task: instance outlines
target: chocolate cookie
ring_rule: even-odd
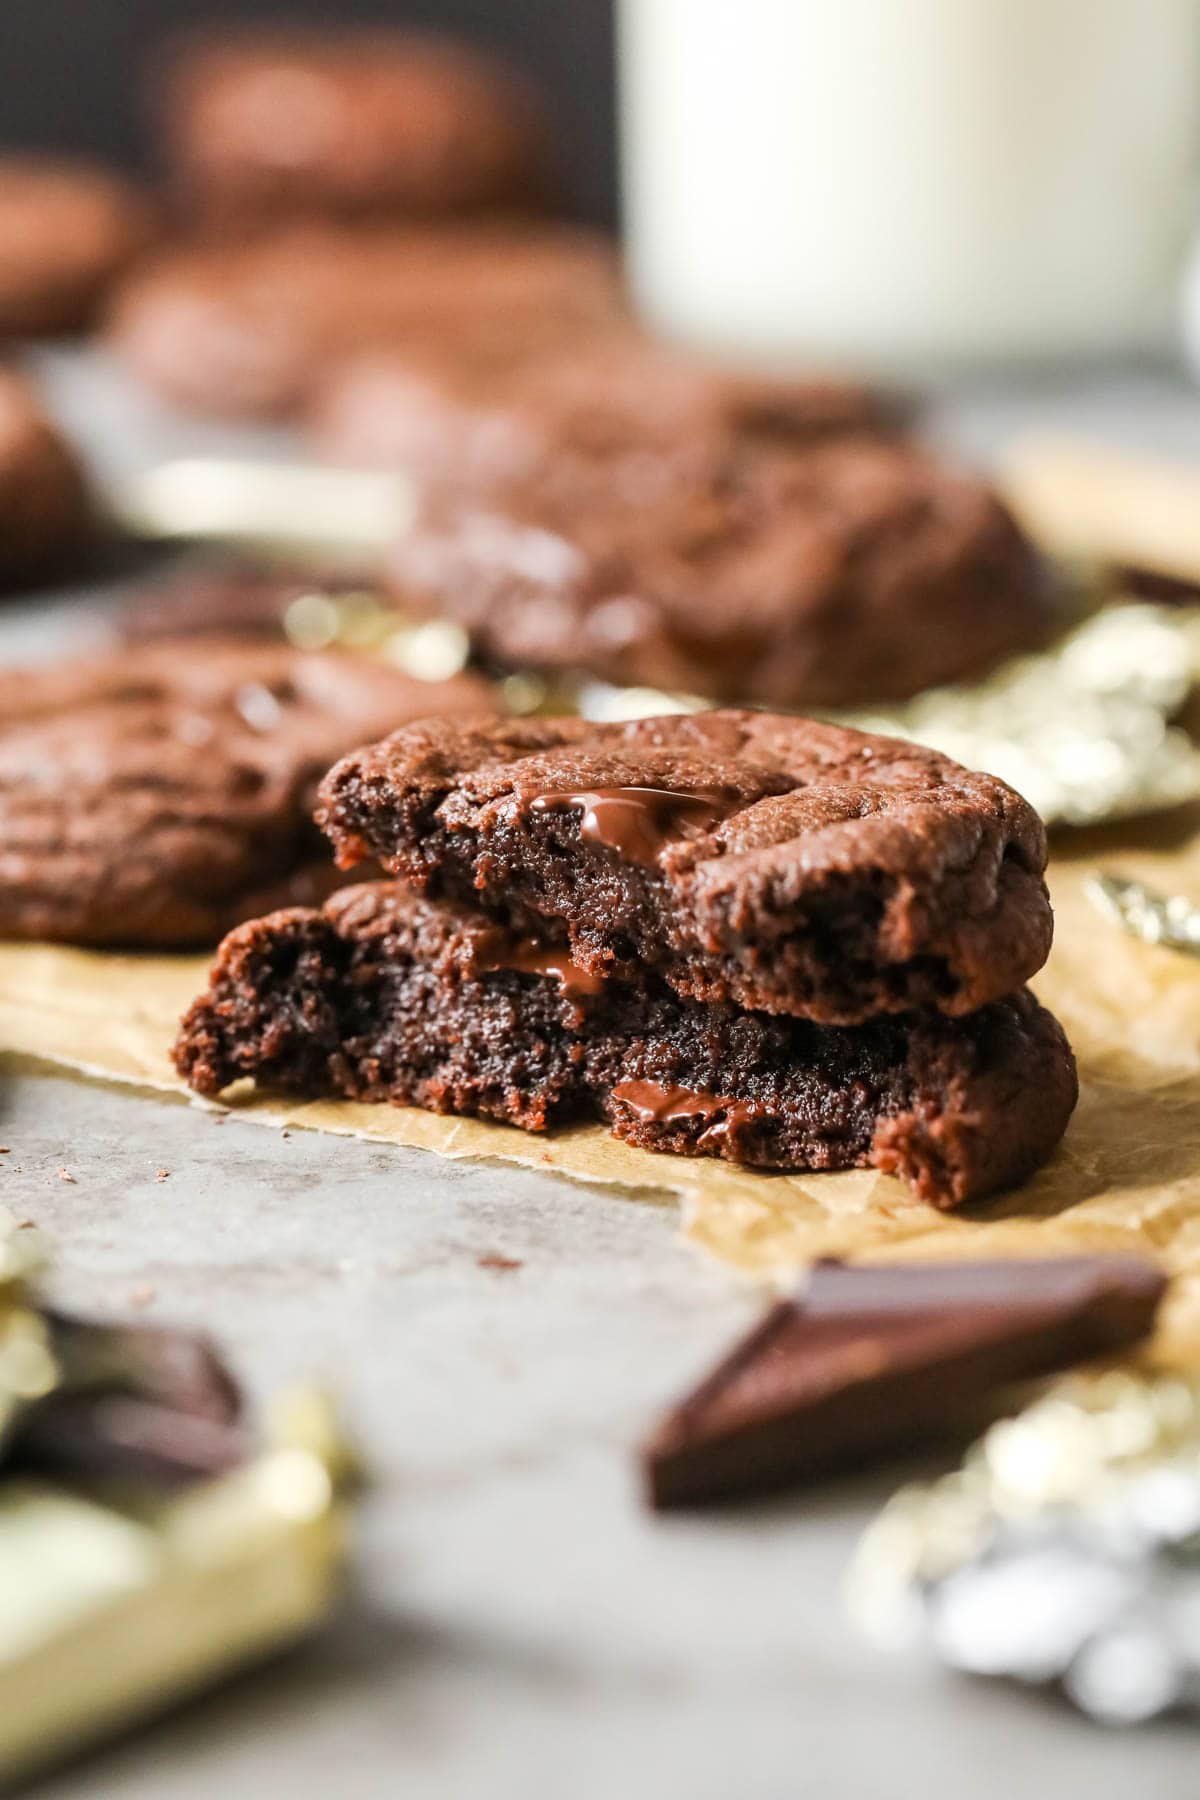
[[[487,685],[468,677],[442,684],[420,683],[384,665],[333,653],[305,654],[275,646],[187,641],[124,649],[108,657],[39,671],[0,672],[0,936],[131,946],[180,946],[211,942],[234,923],[272,905],[324,897],[335,883],[310,818],[314,786],[333,758],[365,733],[440,710],[466,715],[488,711]]]
[[[563,671],[722,701],[790,708],[838,707],[896,698],[982,672],[1002,658],[1043,643],[1062,621],[1061,595],[1044,562],[989,486],[909,445],[859,439],[804,451],[770,446],[727,432],[715,441],[680,439],[674,452],[620,461],[599,480],[579,477],[580,458],[567,456],[496,497],[434,496],[389,558],[389,574],[402,604],[451,619],[468,629],[478,653],[500,665]]]
[[[494,58],[457,43],[400,32],[291,32],[212,37],[180,49],[166,83],[161,110],[168,158],[184,203],[204,224],[228,231],[249,231],[296,219],[328,217],[351,220],[410,215],[434,216],[541,202],[549,189],[549,131],[532,87]]]
[[[402,467],[420,479],[475,492],[553,486],[600,481],[652,489],[663,458],[693,463],[697,446],[730,433],[808,444],[830,438],[886,432],[897,425],[898,407],[867,386],[833,378],[756,378],[721,370],[626,330],[597,333],[563,353],[465,365],[451,350],[440,358],[382,352],[351,358],[317,391],[309,416],[310,434],[317,449],[335,462]]]
[[[491,365],[568,345],[619,317],[621,303],[612,250],[603,238],[571,227],[464,226],[378,232],[300,227],[258,243],[177,250],[139,272],[119,294],[110,321],[110,342],[139,376],[166,398],[196,411],[232,417],[281,415],[297,409],[344,355],[374,346],[395,346],[410,354]]]
[[[9,155],[0,157],[0,338],[76,332],[90,324],[112,283],[145,246],[152,233],[152,212],[131,183],[92,164]]]
[[[629,979],[653,969],[681,995],[841,1024],[926,1006],[960,1016],[1016,989],[1043,964],[1051,943],[1052,919],[1044,882],[1045,834],[1036,814],[1011,788],[922,747],[796,718],[727,711],[599,726],[578,719],[418,724],[342,759],[322,782],[318,817],[346,868],[367,855],[428,893],[480,907],[515,929],[565,945],[588,973]]]
[[[650,1149],[717,1157],[766,1169],[872,1166],[901,1176],[934,1205],[953,1206],[1018,1182],[1052,1152],[1076,1100],[1074,1061],[1057,1023],[1024,991],[957,1022],[936,1014],[881,1020],[845,1030],[681,999],[650,974],[626,983],[599,979],[548,946],[522,941],[453,906],[424,902],[394,883],[345,890],[319,911],[295,908],[243,926],[222,944],[208,991],[185,1017],[174,1056],[180,1072],[200,1093],[213,1095],[241,1077],[301,1095],[415,1103],[432,1110],[494,1118],[532,1130],[580,1117],[604,1116],[618,1135]]]
[[[91,511],[84,473],[76,455],[44,411],[33,387],[19,376],[0,367],[0,590],[38,579],[67,566],[83,545],[90,529]]]
[[[330,636],[316,643],[293,638],[288,628],[289,613],[296,603],[316,598],[335,603],[351,595],[369,598],[371,585],[336,570],[306,574],[233,561],[185,567],[133,589],[111,616],[118,637],[133,644],[164,638],[220,638],[294,642],[301,649],[332,647]]]

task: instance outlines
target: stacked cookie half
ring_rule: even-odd
[[[175,1058],[195,1089],[213,1095],[239,1078],[306,1095],[403,1102],[537,1128],[602,1116],[619,1136],[646,1147],[776,1169],[878,1168],[904,1177],[932,1203],[949,1207],[1022,1181],[1057,1145],[1076,1099],[1075,1063],[1059,1025],[1022,985],[1045,961],[1052,935],[1042,824],[1012,789],[922,748],[793,718],[719,710],[604,727],[577,720],[413,725],[338,762],[322,785],[319,818],[344,868],[370,858],[399,879],[342,890],[323,910],[295,908],[240,927],[222,945],[208,991],[185,1018]]]

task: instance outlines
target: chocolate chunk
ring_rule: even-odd
[[[654,868],[660,851],[668,842],[689,840],[702,835],[740,805],[737,795],[724,796],[704,791],[683,792],[646,786],[616,786],[577,793],[547,793],[534,796],[528,803],[533,812],[576,810],[580,811],[579,835],[582,842],[607,846],[625,860]]]
[[[20,1410],[4,1448],[4,1460],[15,1467],[70,1476],[173,1485],[218,1474],[246,1460],[252,1442],[242,1423],[242,1400],[237,1386],[209,1341],[200,1335],[171,1328],[104,1324],[49,1311],[45,1316],[51,1350],[59,1370],[59,1381],[50,1393]]]
[[[1048,1259],[877,1267],[818,1263],[797,1297],[778,1303],[703,1383],[662,1421],[644,1450],[650,1501],[657,1509],[688,1505],[767,1490],[909,1446],[961,1423],[963,1408],[987,1399],[1005,1383],[1031,1378],[1134,1342],[1150,1333],[1167,1281],[1150,1261],[1120,1254]]]

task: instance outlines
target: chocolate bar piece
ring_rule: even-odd
[[[1167,1280],[1151,1261],[1121,1254],[876,1268],[819,1262],[799,1295],[777,1304],[705,1381],[661,1422],[643,1452],[650,1502],[661,1510],[767,1490],[836,1467],[857,1463],[935,1435],[1002,1384],[1027,1379],[1134,1342],[1150,1333]]]

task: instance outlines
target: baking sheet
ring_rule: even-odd
[[[1136,827],[1078,835],[1059,848],[1050,872],[1057,924],[1052,960],[1033,985],[1066,1026],[1080,1061],[1080,1107],[1054,1160],[1023,1189],[965,1213],[946,1216],[917,1201],[899,1181],[869,1172],[774,1177],[715,1163],[658,1156],[615,1141],[602,1126],[579,1127],[538,1138],[501,1125],[442,1118],[413,1109],[238,1095],[237,1115],[261,1124],[317,1129],[424,1149],[455,1158],[495,1159],[680,1200],[684,1235],[693,1245],[752,1277],[778,1281],[818,1254],[868,1254],[875,1258],[1044,1253],[1082,1248],[1143,1249],[1160,1256],[1177,1279],[1160,1342],[1164,1355],[1200,1365],[1200,960],[1128,939],[1094,909],[1082,890],[1088,871],[1106,867],[1200,899],[1200,807]],[[183,1095],[167,1055],[180,1014],[204,984],[207,958],[116,955],[47,946],[0,945],[0,1055],[43,1061],[97,1077]]]

